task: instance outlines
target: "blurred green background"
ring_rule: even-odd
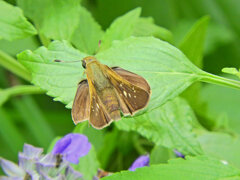
[[[240,0],[187,0],[183,1],[173,0],[121,0],[117,1],[109,0],[83,0],[81,4],[88,9],[103,28],[106,29],[115,18],[136,7],[142,7],[142,17],[146,17],[150,16],[154,18],[156,24],[169,29],[173,34],[173,40],[172,44],[177,46],[182,39],[198,19],[205,15],[209,15],[210,19],[204,48],[203,69],[211,73],[220,74],[223,67],[240,67],[240,25],[239,21],[240,17]],[[24,142],[47,149],[51,141],[57,136],[62,136],[72,131],[75,126],[71,119],[71,112],[67,109],[59,102],[54,102],[52,98],[46,95],[43,94],[39,95],[26,95],[11,98],[0,107],[0,153],[2,157],[16,161],[17,159],[17,152],[21,150]],[[103,144],[111,144],[109,152],[105,152],[105,157],[99,157],[105,168],[110,171],[114,171],[128,168],[132,161],[141,153],[152,148],[152,144],[135,133],[122,132],[111,126],[106,130],[99,132],[91,128],[87,132],[94,142],[94,135],[100,136],[94,144],[98,153],[101,154]],[[227,123],[236,133],[240,133],[240,124],[238,121],[240,116],[238,104],[240,97],[240,93],[237,91],[212,85],[205,85],[202,89],[201,96],[205,103],[207,111],[207,117],[215,120],[219,118],[219,124],[209,125],[205,126],[210,129],[220,129]],[[26,49],[34,50],[41,45],[38,36],[9,42],[4,40],[0,40],[0,50],[14,57],[20,52]],[[20,84],[26,84],[26,82],[1,67],[0,68],[0,88],[3,89]],[[9,3],[15,4],[15,0],[8,0]],[[198,117],[203,119],[206,117]],[[140,148],[145,147],[145,149]]]

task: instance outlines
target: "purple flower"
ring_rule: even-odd
[[[174,150],[174,152],[176,156],[181,158],[185,158],[185,155],[184,155],[178,151],[176,150]]]
[[[149,162],[150,158],[149,160],[149,155],[143,155],[139,157],[133,162],[133,163],[129,169],[131,171],[135,171],[137,167],[138,168],[146,166],[149,166]]]
[[[91,145],[88,141],[87,137],[83,135],[77,134],[68,134],[57,142],[55,146],[53,152],[55,153],[42,154],[43,150],[42,148],[37,148],[31,145],[24,144],[23,152],[19,152],[19,161],[18,165],[10,161],[0,157],[0,165],[7,176],[0,176],[0,179],[5,180],[17,180],[28,179],[37,180],[42,179],[51,180],[55,179],[56,180],[68,179],[75,180],[83,178],[81,173],[75,170],[70,166],[68,161],[73,162],[78,162],[78,159],[88,153],[91,147]]]
[[[16,179],[20,178],[20,179],[25,177],[26,178],[27,176],[32,179],[35,179],[39,177],[35,169],[35,164],[38,159],[43,151],[43,149],[41,148],[37,148],[31,145],[25,144],[24,145],[23,152],[20,152],[19,155],[19,165],[16,164],[12,162],[2,158],[0,158],[0,165],[7,176],[14,179],[15,178]]]
[[[79,158],[88,154],[89,150],[91,149],[91,145],[88,140],[88,138],[84,135],[79,134],[75,133],[72,133],[68,134],[56,142],[52,152],[54,154],[60,154],[64,157],[62,158],[72,163],[77,164],[79,163]]]

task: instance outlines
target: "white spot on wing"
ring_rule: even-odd
[[[128,94],[128,95],[131,99],[131,94],[129,93]]]
[[[123,91],[124,96],[127,97],[127,95],[126,91]]]
[[[135,98],[136,98],[135,94],[134,97]]]
[[[99,108],[98,102],[97,104],[96,102],[97,108]]]

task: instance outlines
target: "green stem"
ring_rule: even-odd
[[[25,67],[21,65],[18,61],[4,52],[2,51],[0,51],[0,65],[1,65],[8,70],[22,78],[28,81],[31,81],[31,74],[27,71]]]
[[[214,84],[220,85],[233,88],[238,89],[240,89],[240,81],[238,81],[226,78],[212,74],[204,72],[204,74],[202,74],[200,81],[209,83]]]
[[[16,86],[6,89],[2,89],[4,90],[0,89],[0,95],[1,93],[3,97],[4,95],[4,98],[0,98],[0,106],[5,102],[9,99],[8,98],[12,97],[13,96],[23,95],[30,94],[40,94],[45,93],[45,91],[36,86],[30,85],[18,85],[20,86]]]
[[[9,96],[25,95],[28,94],[40,94],[45,93],[45,91],[36,86],[30,85],[18,85],[20,86],[16,86],[3,90],[6,91]]]

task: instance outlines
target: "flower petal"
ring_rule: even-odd
[[[26,157],[23,153],[20,152],[18,156],[19,158],[19,162],[18,162],[20,167],[25,170],[25,171],[29,173],[30,172],[34,172],[34,171],[36,167],[36,160],[31,158]]]
[[[63,158],[72,163],[77,164],[78,164],[80,156],[81,157],[87,155],[90,149],[91,149],[91,145],[88,140],[88,138],[84,135],[79,134],[75,133],[71,133],[58,140],[53,149],[52,153],[55,154],[59,153],[63,155]]]
[[[8,160],[1,158],[0,159],[0,165],[7,176],[14,177],[24,177],[25,173],[23,169],[16,164]]]
[[[22,177],[10,177],[4,176],[0,176],[0,180],[22,180],[24,178]]]
[[[139,157],[133,162],[133,163],[129,169],[131,171],[135,171],[137,167],[138,168],[146,166],[149,166],[149,162],[150,158],[149,160],[149,155],[143,155]]]
[[[22,156],[24,156],[30,159],[38,159],[42,153],[43,151],[43,149],[42,148],[38,148],[28,144],[24,144]]]

